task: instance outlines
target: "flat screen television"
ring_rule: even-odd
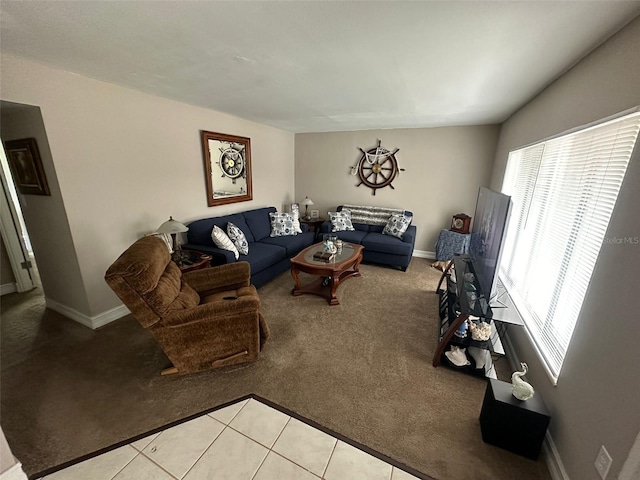
[[[474,261],[475,273],[485,298],[491,306],[496,296],[497,270],[499,266],[502,250],[502,246],[510,214],[511,202],[510,196],[494,191],[484,187],[480,187],[472,226],[469,253]]]

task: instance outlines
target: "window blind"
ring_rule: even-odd
[[[640,129],[640,112],[635,112],[615,119],[510,152],[502,191],[512,197],[512,210],[505,240],[499,275],[524,321],[527,330],[553,378],[557,381],[607,229]]]

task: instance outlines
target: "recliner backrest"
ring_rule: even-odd
[[[174,311],[194,307],[199,304],[200,298],[196,291],[183,281],[180,269],[171,259],[165,243],[157,237],[149,236],[140,239],[127,249],[108,269],[105,276],[107,282],[140,323],[146,328],[151,327],[163,317]]]

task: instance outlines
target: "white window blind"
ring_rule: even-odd
[[[636,141],[640,125],[640,112],[635,112],[612,120],[510,152],[502,191],[511,196],[513,205],[504,245],[499,275],[523,319],[527,330],[553,378],[557,379],[589,285],[591,277]]]

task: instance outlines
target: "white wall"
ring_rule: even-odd
[[[217,112],[168,100],[40,65],[24,59],[1,55],[1,98],[8,101],[40,106],[87,298],[87,311],[80,312],[93,317],[121,304],[102,278],[106,270],[122,251],[143,234],[154,230],[171,215],[181,222],[269,205],[280,207],[294,200],[294,136],[290,133]],[[207,207],[200,129],[250,137],[252,150],[253,201],[217,207]]]
[[[327,218],[327,212],[342,204],[368,205],[403,208],[414,213],[414,223],[417,227],[416,249],[432,253],[440,230],[449,228],[452,215],[463,212],[473,216],[479,187],[488,185],[499,130],[498,126],[469,126],[433,128],[376,130],[326,133],[297,134],[295,138],[296,182],[296,201],[302,201],[306,195],[313,200],[322,217]],[[374,197],[371,189],[363,185],[356,187],[360,177],[350,175],[350,168],[361,156],[359,149],[367,150],[376,146],[379,138],[382,146],[390,150],[400,149],[396,156],[400,168],[405,168],[393,182],[394,190],[389,187],[377,189]]]
[[[56,173],[40,111],[37,107],[9,105],[4,101],[0,106],[0,130],[3,141],[28,138],[32,137],[36,139],[51,196],[23,195],[18,191],[20,206],[34,252],[43,289],[46,299],[68,307],[80,312],[88,312],[87,299],[59,186]]]
[[[527,362],[530,368],[528,378],[550,408],[553,415],[550,430],[569,478],[583,480],[600,479],[593,465],[600,446],[604,444],[614,459],[608,478],[616,478],[640,429],[640,414],[638,410],[640,399],[640,331],[636,303],[640,291],[637,280],[640,269],[640,245],[607,243],[603,247],[556,387],[552,386],[524,333],[511,329],[509,333],[522,360]],[[640,104],[640,17],[636,19],[584,59],[511,117],[502,127],[493,171],[493,186],[499,189],[509,151],[545,137],[597,120]],[[609,238],[640,237],[638,206],[640,202],[640,154],[638,146],[629,166],[607,234]]]

